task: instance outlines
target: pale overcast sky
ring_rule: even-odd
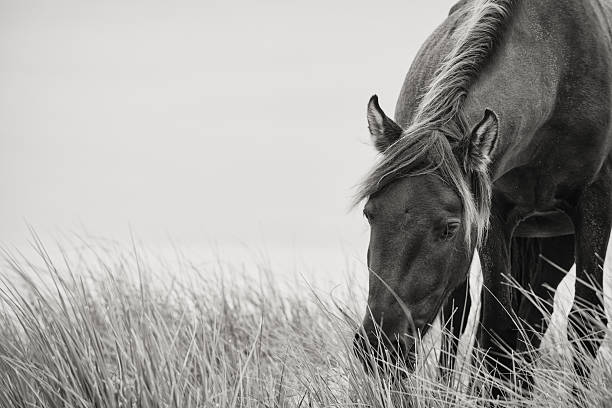
[[[130,228],[146,240],[166,240],[169,235],[182,243],[217,242],[323,247],[340,242],[359,247],[367,241],[368,229],[359,211],[347,212],[354,186],[376,158],[367,133],[365,109],[370,94],[377,93],[385,110],[392,115],[403,78],[419,46],[445,16],[453,1],[442,0],[364,1],[184,1],[1,0],[0,17],[0,243],[18,244],[27,237],[26,221],[42,232],[86,230],[98,236],[126,236]]]

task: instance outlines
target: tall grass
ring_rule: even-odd
[[[84,249],[52,259],[39,241],[35,239],[36,257],[4,252],[0,289],[0,407],[470,407],[483,406],[492,401],[489,392],[495,381],[482,367],[482,357],[476,356],[472,366],[461,366],[453,383],[440,382],[430,364],[422,364],[414,374],[404,372],[406,378],[400,382],[382,374],[368,376],[352,353],[352,337],[364,305],[357,304],[355,290],[349,284],[342,295],[323,294],[299,284],[282,287],[254,264],[253,270],[231,270],[222,264],[196,265],[183,258],[167,263],[152,260],[136,247],[126,250],[109,250],[83,243]],[[504,406],[532,405],[559,408],[572,406],[571,386],[583,387],[584,406],[605,406],[612,401],[612,363],[600,358],[592,363],[594,376],[586,386],[575,380],[565,344],[551,344],[530,364],[537,380],[533,396],[524,396],[511,384],[505,384],[510,399],[498,403]],[[402,367],[389,367],[387,371],[404,371]],[[422,354],[436,354],[431,350],[422,350]]]

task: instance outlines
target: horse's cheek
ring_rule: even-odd
[[[440,291],[443,290],[444,284],[444,273],[439,267],[439,265],[427,265],[427,267],[409,272],[408,281],[405,286],[408,290],[407,297],[415,302],[419,302],[426,298],[434,296]]]

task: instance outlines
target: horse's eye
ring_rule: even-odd
[[[447,240],[453,238],[456,233],[459,229],[460,225],[460,222],[456,220],[451,220],[447,222],[445,229],[442,235],[442,239],[443,239]]]

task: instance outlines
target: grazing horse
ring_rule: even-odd
[[[367,365],[370,354],[385,347],[391,357],[413,362],[416,337],[425,333],[441,310],[445,326],[451,316],[464,316],[469,303],[467,274],[475,248],[479,251],[483,277],[482,305],[477,345],[487,351],[487,366],[498,378],[509,379],[513,363],[510,351],[539,346],[539,339],[547,327],[546,314],[526,299],[522,303],[506,280],[511,275],[547,301],[554,295],[546,287],[556,288],[565,274],[542,257],[565,269],[576,263],[576,296],[584,307],[573,306],[568,321],[578,338],[574,346],[595,356],[603,336],[602,327],[606,324],[602,301],[589,281],[601,287],[603,273],[599,260],[604,259],[612,218],[612,3],[608,0],[462,0],[451,9],[450,14],[421,47],[404,81],[393,120],[382,111],[375,95],[368,101],[367,118],[374,145],[382,155],[360,186],[355,203],[366,201],[364,212],[371,229],[367,258],[369,271],[368,310],[355,340],[355,349]],[[575,358],[574,366],[583,379],[589,375],[589,365]],[[446,339],[444,356],[456,353],[456,341]],[[528,324],[530,336],[519,336],[518,320]],[[454,336],[460,336],[464,323],[453,325]],[[441,362],[452,368],[453,358]]]

